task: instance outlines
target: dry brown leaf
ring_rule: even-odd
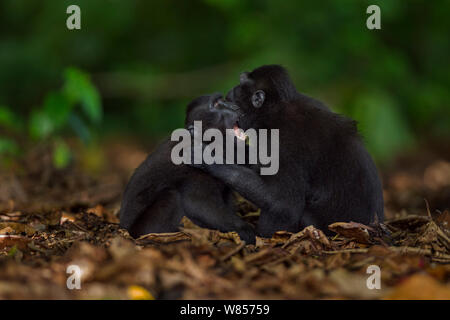
[[[450,287],[440,283],[430,276],[425,274],[415,274],[405,280],[399,285],[389,294],[384,297],[384,299],[391,300],[450,300]]]
[[[409,215],[393,219],[386,223],[389,226],[396,228],[396,229],[414,231],[424,225],[430,221],[429,217],[425,216],[412,215]]]
[[[128,287],[127,292],[131,300],[153,300],[155,299],[151,293],[143,287],[135,285],[133,285]]]
[[[181,220],[181,224],[183,228],[188,229],[202,229],[190,220],[190,219],[185,216],[183,216]]]
[[[434,219],[434,220],[439,226],[441,228],[449,234],[450,234],[450,211],[446,210],[445,211],[441,213],[437,216]]]
[[[250,254],[245,257],[244,256],[244,261],[249,264],[255,265],[259,265],[259,266],[267,264],[286,256],[288,253],[284,250],[280,248],[267,248],[255,253]]]
[[[45,224],[52,226],[55,226],[60,224],[61,223],[62,211],[58,210],[59,211],[53,211],[45,214],[45,218],[46,218]]]
[[[151,243],[168,243],[182,241],[186,241],[192,239],[189,235],[184,232],[173,232],[171,233],[152,233],[140,236],[136,241],[137,244],[143,245]]]
[[[75,215],[67,212],[62,212],[61,219],[60,218],[60,223],[61,225],[65,223],[66,222],[75,222],[76,220],[76,219]]]
[[[10,227],[5,227],[7,228],[0,229],[0,234],[3,235],[14,234],[16,233],[15,230]]]
[[[25,233],[29,236],[30,236],[37,232],[36,231],[34,228],[28,225],[20,223],[14,222],[0,222],[0,229],[8,228],[12,230],[16,234]]]
[[[365,244],[371,244],[372,242],[370,238],[369,231],[373,231],[373,228],[360,223],[352,222],[337,222],[327,226],[330,230],[337,233],[346,238],[351,239],[355,239],[357,242]]]
[[[107,222],[112,223],[119,223],[119,220],[117,216],[113,214],[114,213],[110,210],[107,210],[104,206],[100,205],[98,205],[94,207],[87,210],[86,212],[89,213],[94,214],[99,217],[106,220]]]
[[[0,235],[0,249],[3,249],[7,247],[11,247],[15,246],[20,249],[23,250],[27,248],[27,245],[30,241],[30,239],[26,237],[18,235]]]
[[[314,226],[308,226],[301,231],[292,235],[286,243],[281,247],[294,254],[297,251],[307,254],[314,253],[320,253],[321,250],[331,248],[331,243],[322,231],[313,227]]]
[[[380,289],[369,289],[367,286],[367,281],[368,275],[364,275],[348,271],[342,268],[340,268],[331,272],[329,278],[340,288],[340,292],[344,294],[347,298],[368,299],[376,299],[381,297],[386,292],[383,288],[383,284]]]
[[[279,231],[275,232],[270,240],[270,242],[275,243],[284,243],[290,239],[293,234],[292,232],[282,231]]]

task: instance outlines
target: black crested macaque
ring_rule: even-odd
[[[179,230],[181,218],[186,216],[199,226],[218,230],[223,232],[236,231],[247,244],[255,244],[255,231],[253,227],[244,221],[237,215],[232,190],[219,180],[193,167],[183,164],[175,165],[171,159],[172,148],[178,143],[168,139],[159,146],[136,170],[128,183],[124,192],[120,213],[120,227],[128,230],[133,237],[149,233],[175,232]],[[219,93],[211,96],[203,96],[194,100],[188,105],[185,126],[191,130],[194,120],[202,120],[202,130],[210,128],[216,128],[225,133],[225,129],[233,128],[239,115],[234,105],[225,101]]]
[[[240,83],[227,94],[226,100],[236,103],[242,112],[237,125],[243,130],[252,129],[279,129],[279,171],[273,175],[262,175],[246,166],[232,164],[220,165],[194,165],[222,181],[261,209],[256,233],[266,238],[280,230],[296,232],[309,225],[314,225],[330,235],[327,225],[339,221],[353,221],[367,224],[375,221],[382,222],[384,218],[382,188],[375,164],[366,150],[358,133],[355,121],[332,112],[320,102],[298,92],[285,69],[277,65],[266,65],[240,75]]]

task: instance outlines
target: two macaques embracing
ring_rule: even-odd
[[[234,231],[248,244],[255,243],[255,236],[270,237],[274,232],[282,230],[296,232],[311,224],[327,233],[327,225],[337,221],[352,221],[368,224],[375,221],[383,221],[383,205],[382,186],[375,164],[365,148],[357,130],[356,122],[333,112],[320,102],[298,92],[285,69],[277,65],[268,65],[241,74],[239,84],[229,91],[225,98],[218,94],[200,97],[192,101],[187,107],[185,127],[192,135],[182,143],[167,139],[136,169],[125,190],[120,211],[120,226],[128,230],[133,237],[148,233],[169,232],[178,231],[181,219],[184,215],[200,226],[225,232]],[[236,213],[233,192],[237,193],[262,210],[256,228],[242,220]],[[202,125],[197,135],[203,137],[203,142],[195,139],[196,121],[201,121]],[[227,137],[220,142],[220,134]]]

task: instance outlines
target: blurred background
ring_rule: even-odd
[[[238,82],[239,73],[266,64],[281,64],[288,69],[299,91],[323,101],[335,111],[358,119],[367,146],[385,173],[403,156],[408,163],[419,163],[424,156],[429,155],[421,169],[420,185],[426,180],[422,174],[430,163],[438,163],[438,170],[430,176],[446,183],[449,172],[448,143],[450,136],[449,18],[450,2],[417,0],[407,1],[268,1],[212,0],[180,1],[97,0],[57,1],[1,0],[0,5],[0,159],[3,167],[26,171],[32,167],[24,158],[39,159],[40,151],[33,157],[29,155],[30,150],[48,150],[48,158],[54,168],[65,169],[78,159],[94,173],[112,161],[129,161],[129,168],[137,165],[156,142],[176,128],[183,126],[185,107],[196,96],[217,91],[226,92]],[[375,3],[381,7],[381,30],[367,30],[366,25],[366,7]],[[67,30],[66,25],[66,7],[76,3],[81,9],[81,30]],[[133,143],[144,147],[139,152],[128,149]],[[105,148],[112,140],[117,149]]]

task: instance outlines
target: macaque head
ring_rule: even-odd
[[[202,130],[204,131],[211,128],[219,129],[222,133],[225,133],[226,129],[232,129],[236,130],[241,113],[236,104],[230,101],[226,101],[220,93],[214,93],[216,94],[202,96],[195,99],[187,106],[185,126],[188,130],[193,130],[194,121],[202,121]]]
[[[276,111],[277,108],[281,107],[282,102],[287,101],[294,98],[297,93],[296,89],[287,72],[283,67],[276,65],[268,65],[257,68],[251,72],[244,72],[240,75],[239,84],[229,91],[226,97],[226,101],[234,102],[239,108],[243,114],[242,125],[244,129],[248,128],[250,119],[254,119],[261,115],[266,115],[271,112]]]

